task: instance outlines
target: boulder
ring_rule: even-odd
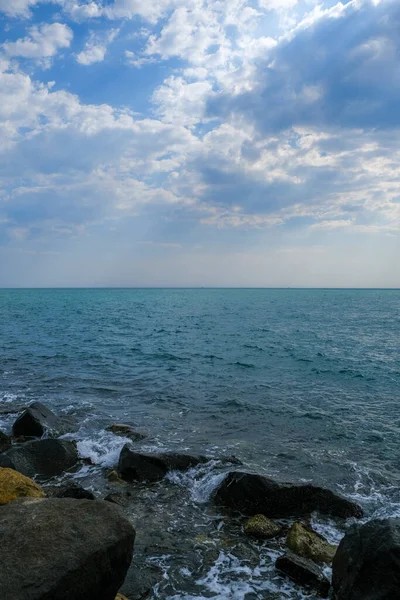
[[[317,591],[322,597],[327,597],[330,589],[330,582],[324,574],[322,568],[310,560],[299,556],[289,551],[277,559],[275,564],[277,569],[288,576],[294,582]]]
[[[77,447],[75,442],[66,440],[52,439],[49,438],[30,442],[20,445],[15,445],[7,452],[7,456],[11,459],[17,471],[31,477],[38,475],[44,477],[52,477],[58,475],[71,468],[77,463],[78,459]]]
[[[333,574],[332,581],[337,600],[393,600],[400,597],[400,519],[387,519],[383,520],[374,520],[362,525],[353,525],[341,541],[333,561]]]
[[[1,431],[0,432],[0,452],[3,452],[7,450],[11,447],[11,438]]]
[[[34,498],[43,498],[46,496],[40,486],[30,479],[12,469],[6,468],[0,468],[0,505],[5,505],[10,503],[19,498],[31,497]],[[0,597],[3,598],[3,597],[0,593]],[[0,542],[1,540],[1,533],[0,535]]]
[[[169,453],[161,454],[157,454],[139,453],[135,452],[126,444],[123,448],[120,454],[118,469],[120,476],[127,481],[148,481],[152,482],[161,480],[169,471],[185,471],[202,463],[206,463],[209,459],[202,456],[192,456],[184,454]]]
[[[337,517],[361,517],[363,512],[360,506],[340,495],[335,493],[328,489],[308,484],[302,484],[282,483],[259,475],[242,472],[230,472],[214,493],[214,500],[218,505],[241,512],[248,515],[263,514],[271,518],[295,516],[308,514],[314,510]]]
[[[318,563],[322,563],[331,564],[337,549],[335,545],[331,545],[325,538],[310,528],[296,521],[289,530],[286,542],[289,549],[298,555],[312,560]]]
[[[95,500],[95,497],[93,493],[85,489],[77,483],[73,482],[58,486],[49,486],[45,488],[44,487],[47,497],[56,498],[69,498],[80,499]]]
[[[41,437],[46,433],[52,436],[58,436],[72,431],[74,427],[74,423],[72,419],[68,417],[58,417],[49,409],[40,402],[34,402],[26,409],[22,413],[16,420],[13,425],[12,429],[14,437]]]
[[[280,534],[282,530],[282,527],[278,525],[273,521],[261,514],[252,517],[245,523],[244,528],[244,532],[246,535],[260,539],[267,539],[272,538]]]
[[[40,500],[18,500],[0,510],[0,598],[12,600],[114,600],[123,582],[132,558],[135,532],[131,524],[114,505],[101,501],[62,499],[44,499]]]
[[[15,471],[15,466],[11,459],[5,454],[0,454],[0,468],[7,468],[14,469]]]
[[[130,425],[124,424],[113,424],[107,427],[106,426],[106,431],[112,432],[114,434],[118,436],[125,437],[130,439],[134,442],[140,441],[146,438],[146,435],[139,432],[134,431]]]

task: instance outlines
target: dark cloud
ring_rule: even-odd
[[[383,0],[378,6],[369,0],[362,3],[350,2],[340,13],[328,13],[306,28],[300,28],[290,41],[282,41],[265,61],[258,64],[256,78],[258,83],[252,90],[236,96],[220,95],[208,104],[208,115],[226,118],[232,114],[241,114],[256,125],[258,132],[278,132],[294,126],[335,126],[349,128],[382,129],[400,126],[400,114],[398,109],[400,98],[400,3],[396,0]]]

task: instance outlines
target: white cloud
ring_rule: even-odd
[[[73,0],[66,0],[64,4],[64,9],[71,18],[77,21],[82,21],[88,19],[102,17],[102,7],[97,3],[92,1],[85,4],[81,4],[77,3]]]
[[[21,16],[29,16],[30,12],[30,8],[38,4],[42,0],[0,0],[0,12],[3,12],[7,15],[12,17]]]
[[[59,23],[52,24],[43,24],[39,26],[34,26],[29,29],[29,35],[14,42],[4,42],[3,48],[7,55],[11,57],[17,57],[37,59],[53,57],[60,49],[69,47],[73,37],[73,32],[67,25]]]
[[[89,45],[84,50],[77,54],[76,58],[78,63],[85,66],[90,65],[97,62],[101,62],[104,60],[107,49],[105,46],[99,45]]]
[[[90,38],[86,44],[84,50],[76,55],[76,59],[79,64],[87,66],[97,62],[102,62],[104,59],[107,52],[108,46],[116,37],[119,33],[119,29],[113,29],[105,35],[99,36],[91,35]]]

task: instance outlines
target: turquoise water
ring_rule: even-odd
[[[128,421],[149,434],[145,449],[163,448],[208,453],[215,456],[236,454],[250,468],[287,479],[313,480],[353,496],[363,504],[368,516],[400,515],[400,409],[400,291],[390,290],[321,290],[105,289],[97,290],[0,290],[0,409],[13,409],[39,399],[55,410],[77,414],[82,424],[78,436],[81,453],[100,465],[114,465],[122,442],[106,435],[103,428],[112,421]],[[13,416],[4,415],[0,427],[7,429]]]

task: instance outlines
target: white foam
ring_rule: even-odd
[[[77,442],[78,453],[81,458],[89,458],[93,464],[105,467],[113,467],[117,465],[120,453],[124,445],[129,442],[129,438],[118,437],[113,434],[106,432],[95,437],[86,438],[82,439]]]
[[[188,489],[192,500],[200,505],[208,502],[213,492],[225,478],[226,473],[216,473],[215,469],[219,462],[215,460],[212,460],[207,463],[199,465],[185,472],[180,472],[174,471],[169,473],[167,477],[170,481],[180,486]]]

